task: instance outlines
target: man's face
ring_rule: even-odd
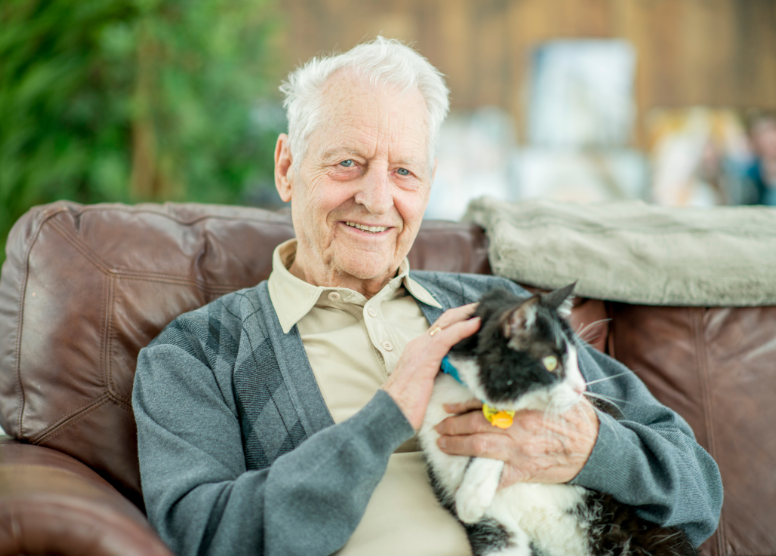
[[[428,131],[425,102],[419,92],[413,91],[401,95],[392,89],[372,86],[343,73],[333,75],[325,90],[321,124],[310,134],[307,152],[297,172],[284,157],[283,135],[279,140],[276,156],[276,181],[282,198],[292,200],[293,222],[298,241],[297,255],[291,271],[307,281],[317,285],[349,287],[374,294],[392,277],[415,240],[429,196],[433,170],[428,165]]]

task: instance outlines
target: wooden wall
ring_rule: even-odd
[[[501,106],[514,116],[522,133],[525,120],[525,87],[532,47],[544,41],[561,38],[625,38],[635,45],[638,57],[635,92],[639,115],[635,144],[644,144],[643,115],[652,107],[679,107],[693,105],[776,108],[776,0],[280,0],[287,19],[286,52],[288,69],[321,52],[343,51],[378,34],[414,42],[417,49],[447,75],[454,108],[467,109],[486,104]]]

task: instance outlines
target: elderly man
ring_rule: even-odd
[[[142,483],[149,519],[178,554],[372,554],[465,555],[470,551],[462,526],[435,501],[414,436],[421,424],[441,359],[455,343],[477,331],[480,323],[470,317],[474,300],[494,285],[522,291],[502,278],[409,271],[406,256],[418,232],[433,180],[435,139],[448,108],[447,90],[440,74],[413,50],[382,38],[338,56],[312,61],[292,74],[284,86],[290,133],[279,137],[275,154],[277,190],[291,204],[295,238],[275,250],[270,280],[224,297],[171,323],[139,357],[133,400],[137,420]],[[532,413],[518,414],[514,425],[504,431],[494,429],[470,406],[450,407],[451,417],[440,425],[440,448],[451,454],[488,456],[506,461],[503,486],[519,480],[551,483],[570,482],[610,493],[655,522],[683,527],[697,545],[715,530],[721,503],[721,485],[715,463],[695,442],[685,421],[655,401],[633,374],[593,349],[580,349],[580,367],[586,378],[611,376],[626,399],[622,422],[597,414],[587,402],[552,424]]]

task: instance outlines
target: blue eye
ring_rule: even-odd
[[[402,176],[406,176],[410,175],[410,173],[407,169],[403,168],[398,168],[397,171],[398,174]]]
[[[346,167],[348,168],[353,166],[354,165],[354,161],[350,159],[346,159],[348,160],[344,160],[339,163],[341,166]]]

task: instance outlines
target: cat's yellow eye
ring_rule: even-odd
[[[543,358],[542,361],[546,369],[551,372],[555,371],[558,365],[558,361],[556,357],[552,355]]]

